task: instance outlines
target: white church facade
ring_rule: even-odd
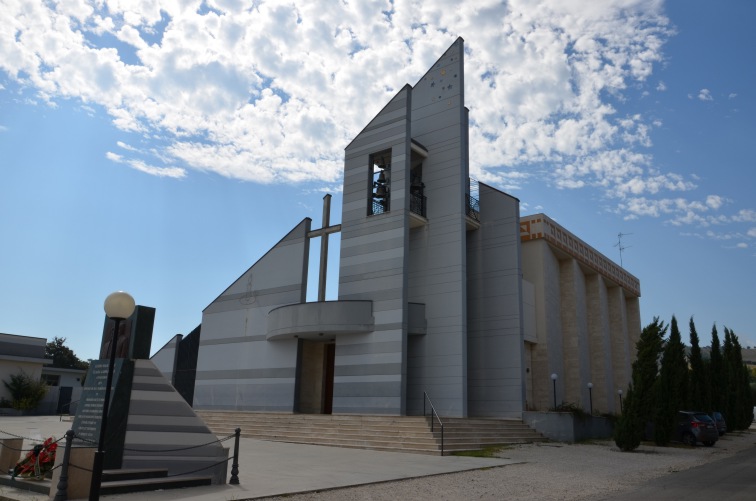
[[[634,347],[640,332],[639,281],[543,214],[521,218],[518,199],[469,178],[468,111],[464,104],[464,42],[460,37],[415,85],[402,88],[345,149],[341,224],[330,225],[327,196],[322,228],[315,230],[307,217],[224,291],[203,312],[194,379],[193,406],[197,409],[306,413],[420,415],[427,395],[441,416],[519,418],[525,410],[547,410],[555,400],[576,403],[587,409],[587,382],[593,383],[593,407],[603,412],[615,412],[615,391],[627,387]],[[327,250],[327,236],[340,231],[338,299],[326,302],[322,285],[318,301],[306,302],[310,244],[320,243],[323,256]],[[171,359],[160,352],[154,359]],[[556,386],[550,376],[558,374]]]

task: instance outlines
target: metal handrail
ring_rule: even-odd
[[[441,420],[432,403],[427,393],[424,390],[423,411],[423,416],[426,417],[426,399],[429,404],[431,409],[431,432],[434,433],[434,417],[439,423],[441,430],[441,455],[444,456],[444,425]]]

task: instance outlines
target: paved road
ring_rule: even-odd
[[[664,476],[648,482],[645,486],[622,495],[605,498],[606,501],[631,501],[642,500],[665,501],[669,500],[702,501],[722,500],[733,501],[752,501],[756,499],[756,447],[752,447],[733,456],[698,467]]]

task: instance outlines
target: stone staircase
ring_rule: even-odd
[[[419,416],[326,415],[308,414],[260,413],[233,411],[195,411],[218,437],[233,434],[236,427],[241,428],[241,437],[272,441],[424,454],[441,454],[441,432],[437,421],[432,432],[430,418]],[[478,450],[490,446],[541,441],[547,440],[519,420],[460,418],[442,418],[444,425],[444,454],[460,451]]]

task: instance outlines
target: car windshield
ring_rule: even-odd
[[[712,418],[706,414],[701,413],[699,414],[695,414],[695,418],[699,421],[706,422],[713,422]]]

